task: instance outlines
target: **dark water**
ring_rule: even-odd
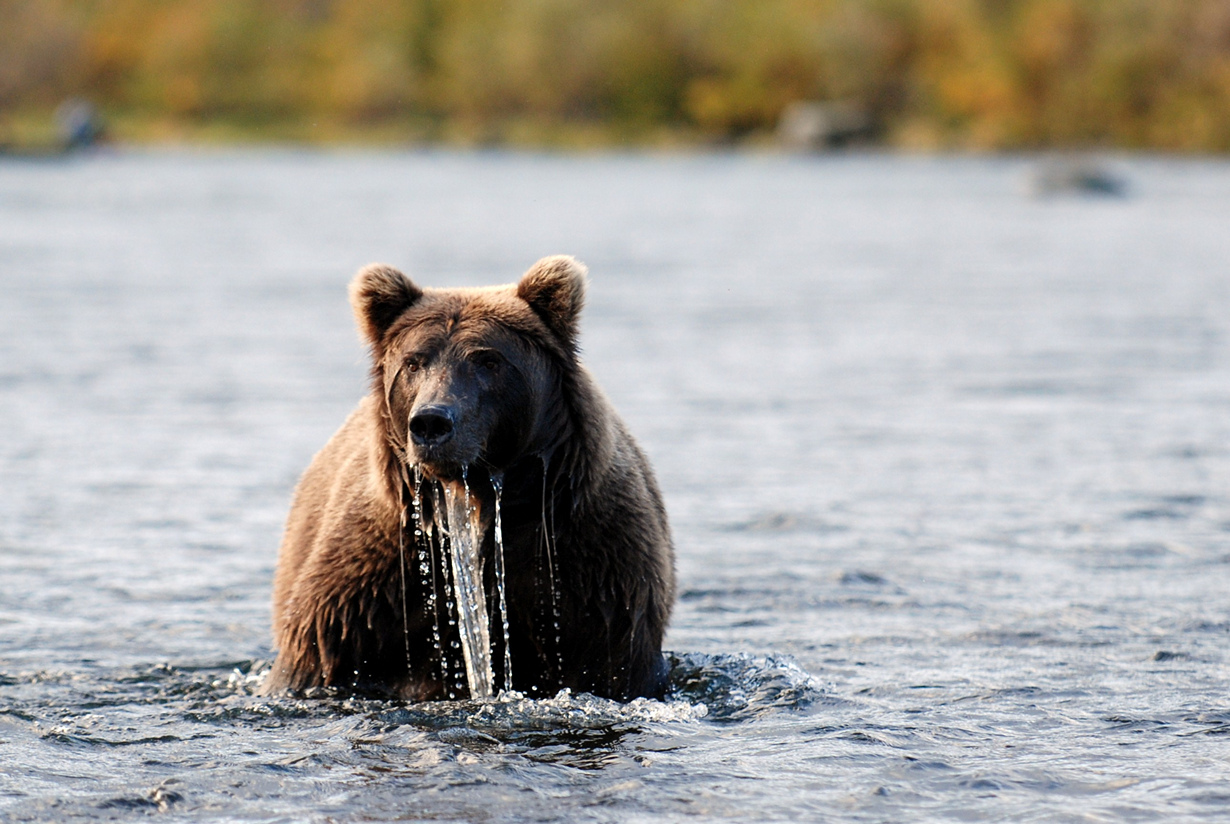
[[[111,154],[67,162],[0,163],[0,820],[120,820],[158,814],[195,820],[786,821],[1225,819],[1230,805],[1230,164],[1219,161],[1119,160],[1128,197],[1032,199],[1023,192],[1031,160],[992,159],[300,154]],[[667,646],[674,651],[671,700],[623,706],[585,696],[478,704],[405,705],[332,696],[303,701],[252,696],[269,650],[268,594],[280,528],[296,477],[364,391],[366,364],[345,303],[345,282],[362,263],[385,259],[434,286],[509,282],[540,256],[563,251],[588,261],[593,276],[583,335],[585,357],[654,460],[674,522],[682,590]]]

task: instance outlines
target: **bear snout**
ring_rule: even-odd
[[[434,447],[442,445],[453,437],[455,421],[454,411],[445,406],[427,406],[416,411],[412,416],[409,423],[410,435],[416,446],[423,447]]]

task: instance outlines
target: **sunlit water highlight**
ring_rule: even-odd
[[[69,162],[0,162],[0,818],[11,821],[132,819],[163,811],[187,820],[698,821],[1223,820],[1230,755],[1230,280],[1230,163],[1142,158],[1117,162],[1130,191],[1121,199],[1025,197],[1030,159],[624,157],[256,152],[103,155]],[[576,253],[594,273],[582,329],[583,356],[654,462],[673,521],[682,590],[671,628],[669,698],[622,705],[582,695],[408,704],[333,694],[268,699],[253,694],[269,658],[269,591],[278,539],[296,477],[367,389],[367,364],[344,299],[348,276],[371,259],[400,264],[426,285],[507,282],[544,253]],[[406,554],[408,576],[448,560]]]

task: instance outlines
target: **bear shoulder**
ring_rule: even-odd
[[[381,454],[376,442],[381,433],[376,400],[369,395],[363,399],[339,429],[313,458],[297,485],[284,531],[274,583],[273,620],[275,635],[280,636],[290,603],[296,596],[296,589],[308,585],[320,586],[331,571],[328,567],[339,549],[369,549],[355,546],[356,542],[369,541],[375,536],[354,530],[356,521],[379,525],[397,517],[396,503],[390,499],[379,465]]]

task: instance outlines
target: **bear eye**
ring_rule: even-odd
[[[503,358],[499,353],[492,350],[485,350],[477,353],[473,356],[473,360],[479,367],[489,371],[495,371],[499,369],[502,364]]]
[[[423,365],[423,360],[421,356],[415,355],[407,358],[405,362],[405,370],[412,373],[419,371]]]

